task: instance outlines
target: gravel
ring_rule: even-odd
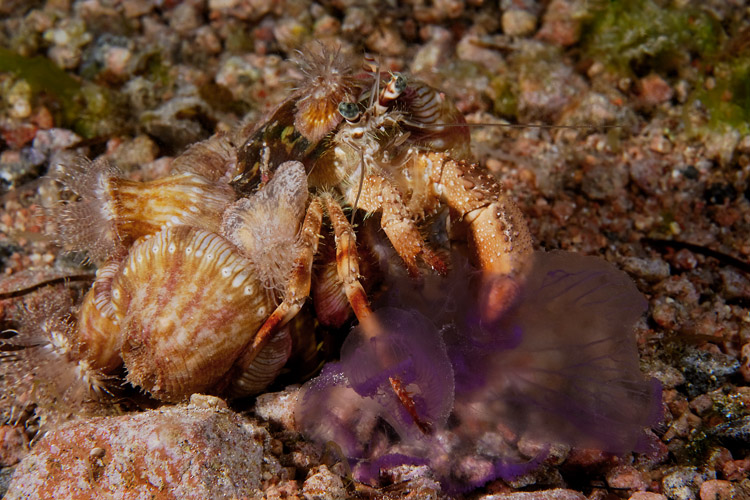
[[[299,71],[292,59],[296,50],[315,39],[338,44],[347,55],[376,50],[385,69],[403,71],[441,88],[473,122],[584,125],[575,129],[472,127],[473,157],[501,179],[527,217],[537,247],[601,256],[628,272],[648,301],[648,311],[635,330],[642,370],[663,383],[664,422],[647,432],[648,451],[616,457],[596,450],[564,449],[535,473],[510,481],[496,480],[465,496],[490,500],[592,500],[603,499],[658,500],[750,498],[750,416],[750,130],[741,85],[747,78],[740,60],[717,57],[704,47],[674,42],[668,26],[655,27],[637,13],[662,13],[671,6],[652,0],[634,2],[633,10],[608,18],[583,0],[386,2],[233,0],[53,0],[46,2],[0,2],[0,294],[0,331],[18,327],[25,310],[61,288],[60,276],[91,273],[83,259],[59,252],[43,209],[58,200],[39,178],[79,155],[107,155],[133,179],[155,178],[168,171],[172,159],[195,141],[257,121],[292,93]],[[357,484],[334,448],[304,441],[295,428],[293,409],[300,378],[256,398],[222,404],[196,398],[194,406],[160,407],[136,394],[109,404],[109,413],[122,412],[120,417],[72,421],[37,432],[41,424],[29,414],[12,414],[6,395],[0,395],[0,495],[15,472],[8,499],[30,494],[74,498],[61,489],[76,482],[91,496],[94,482],[110,488],[117,459],[127,469],[128,446],[147,452],[146,428],[175,435],[174,456],[158,463],[196,468],[196,482],[179,490],[181,499],[264,494],[266,498],[344,498],[357,495],[375,498],[444,498],[425,467],[384,470],[378,483]],[[750,16],[741,2],[682,2],[698,27],[708,12],[721,54],[747,50],[743,39]],[[135,472],[131,491],[175,492],[179,481],[160,476],[151,483]],[[616,41],[632,18],[638,20],[627,48]],[[70,294],[82,296],[85,283],[73,280]],[[54,461],[64,464],[56,476],[45,468]],[[57,283],[39,292],[37,285],[48,280]]]

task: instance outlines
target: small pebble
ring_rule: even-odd
[[[705,415],[712,409],[714,404],[712,398],[707,394],[702,394],[692,400],[689,404],[690,408],[697,414],[701,416]]]
[[[730,500],[735,499],[735,488],[729,481],[721,480],[714,480],[705,481],[701,486],[699,492],[700,496],[700,500]]]
[[[726,299],[737,299],[746,300],[750,299],[750,280],[745,274],[730,266],[720,268],[719,273],[723,287],[723,291],[726,295]]]
[[[741,347],[740,362],[741,360],[740,372],[743,378],[746,382],[750,382],[750,343],[746,343]]]
[[[0,467],[10,467],[20,462],[29,450],[29,440],[23,427],[8,425],[2,425],[0,428]]]
[[[203,23],[201,14],[197,6],[190,2],[182,2],[171,11],[170,26],[172,28],[178,33],[184,36],[189,34]]]
[[[672,144],[669,139],[662,135],[658,134],[653,137],[650,142],[649,147],[652,151],[662,154],[669,153],[672,149]]]
[[[585,496],[579,492],[567,489],[557,488],[539,491],[527,492],[502,493],[480,497],[480,500],[586,500]]]
[[[10,110],[9,114],[14,118],[21,119],[29,117],[32,111],[31,100],[31,85],[25,80],[20,80],[11,87],[6,96],[6,100],[10,106]]]
[[[695,467],[678,466],[674,468],[662,478],[662,492],[671,500],[697,500],[699,489],[702,484],[706,479],[699,473]]]
[[[670,273],[670,267],[668,263],[660,259],[653,259],[633,257],[626,257],[622,262],[624,270],[629,273],[637,276],[649,282],[658,282],[668,277]]]
[[[208,0],[208,6],[210,10],[221,10],[230,9],[239,5],[242,0]]]
[[[190,396],[190,402],[189,409],[208,409],[216,411],[219,410],[227,409],[228,407],[227,403],[222,399],[218,397],[204,394],[195,393]]]
[[[365,41],[365,43],[368,49],[385,56],[398,56],[404,53],[406,49],[406,44],[397,30],[392,26],[387,26],[381,25],[370,34]]]
[[[304,482],[302,490],[305,500],[343,500],[349,498],[341,477],[332,473],[325,465],[321,465],[312,469],[309,476]]]
[[[718,161],[723,166],[728,166],[734,157],[734,153],[741,137],[740,131],[730,127],[726,130],[721,132],[715,131],[708,131],[703,137],[707,158]]]
[[[667,500],[667,497],[661,494],[650,492],[645,492],[641,491],[635,493],[630,496],[628,500]]]
[[[123,0],[122,4],[123,10],[125,17],[130,18],[135,18],[149,13],[154,7],[154,2],[150,0]]]
[[[640,80],[640,96],[643,103],[649,106],[654,106],[670,100],[674,96],[674,91],[664,79],[656,73],[652,73]]]
[[[629,174],[627,169],[622,165],[595,164],[593,167],[587,169],[584,173],[581,186],[582,191],[592,200],[607,200],[621,196],[622,192],[629,181]]]
[[[291,430],[296,430],[296,426],[294,416],[294,409],[296,404],[299,387],[295,386],[291,386],[280,392],[262,394],[257,397],[254,409],[255,414],[262,419],[281,425],[284,429]]]
[[[344,34],[353,34],[357,33],[366,35],[372,32],[374,19],[370,16],[365,8],[353,6],[346,10],[342,24],[341,29]]]
[[[613,468],[608,471],[605,478],[609,487],[620,490],[627,490],[631,491],[636,490],[641,491],[645,491],[648,485],[642,474],[634,467],[630,465],[621,465]]]
[[[679,360],[679,366],[686,378],[685,389],[689,397],[695,397],[703,393],[709,392],[718,388],[730,377],[739,371],[740,365],[739,361],[733,357],[719,352],[710,352],[706,350],[701,350],[690,346]]]
[[[552,0],[548,6],[542,20],[542,26],[537,35],[539,39],[559,46],[566,47],[577,43],[580,38],[583,18],[576,13],[579,9],[578,4],[575,0]]]
[[[724,463],[721,469],[722,475],[725,479],[732,481],[739,481],[750,476],[750,458],[747,458],[739,460],[731,460]]]
[[[525,10],[515,9],[511,9],[504,12],[502,16],[502,26],[504,34],[511,36],[528,36],[532,34],[536,28],[537,20],[535,15]]]

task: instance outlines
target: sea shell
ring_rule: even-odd
[[[120,349],[122,342],[121,330],[111,303],[111,289],[112,281],[121,266],[121,261],[111,261],[97,271],[97,277],[91,288],[86,295],[79,311],[76,338],[78,348],[91,367],[105,373],[111,373],[121,365]]]
[[[72,251],[86,251],[96,261],[101,262],[113,257],[125,255],[127,247],[140,237],[156,233],[163,227],[174,225],[188,225],[211,231],[218,231],[223,211],[235,198],[233,190],[224,182],[212,181],[192,172],[182,172],[163,178],[145,182],[126,179],[118,169],[103,157],[92,162],[82,159],[57,173],[55,178],[62,185],[63,191],[75,194],[77,199],[61,203],[52,213],[59,226],[59,243],[66,249]]]
[[[241,257],[230,243],[217,234],[198,229],[181,226],[164,229],[152,237],[139,240],[133,245],[121,272],[115,277],[112,287],[112,303],[123,333],[122,356],[128,371],[127,379],[160,400],[183,400],[193,393],[210,391],[229,371],[242,350],[252,339],[271,311],[273,306],[249,261]]]
[[[141,182],[118,178],[111,179],[109,185],[112,214],[119,237],[131,240],[157,232],[165,226],[178,225],[187,225],[211,231],[218,231],[223,211],[234,199],[234,193],[228,185],[218,182],[212,182],[196,174],[186,172],[147,182]]]

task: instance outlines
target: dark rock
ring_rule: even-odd
[[[741,364],[735,358],[721,353],[714,353],[691,348],[679,359],[679,365],[686,379],[684,387],[689,397],[694,398],[701,394],[709,392],[719,388],[728,378],[738,372]]]
[[[662,480],[662,492],[671,500],[697,500],[700,487],[706,479],[713,479],[713,477],[707,477],[703,474],[699,473],[695,467],[675,467],[671,472],[665,475]]]
[[[717,183],[713,183],[705,190],[704,197],[709,204],[720,205],[727,201],[731,201],[735,199],[737,195],[737,191],[731,184]]]
[[[744,445],[745,447],[750,446],[750,415],[739,419],[730,421],[719,425],[710,430],[712,434],[728,444],[735,444]]]

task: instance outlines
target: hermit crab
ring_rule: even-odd
[[[538,265],[524,216],[491,173],[470,161],[468,129],[453,102],[436,88],[396,73],[383,72],[368,59],[362,69],[334,51],[312,50],[300,65],[307,80],[262,122],[246,126],[233,135],[218,135],[194,146],[174,160],[170,176],[146,182],[130,181],[103,158],[64,166],[53,178],[60,188],[62,201],[53,209],[61,244],[68,250],[86,252],[98,267],[95,281],[77,308],[51,325],[49,340],[23,331],[8,341],[16,346],[52,350],[81,375],[78,383],[99,392],[113,391],[121,378],[159,400],[180,401],[199,391],[237,398],[264,390],[285,365],[299,336],[294,320],[311,296],[317,323],[341,327],[353,310],[359,325],[343,348],[341,365],[331,365],[303,391],[297,413],[301,429],[315,439],[339,439],[348,456],[371,462],[384,447],[363,449],[360,420],[385,420],[403,440],[405,453],[419,461],[434,454],[434,437],[445,431],[450,416],[481,402],[492,418],[501,414],[488,400],[504,391],[498,384],[478,384],[487,390],[477,393],[463,367],[477,357],[483,378],[497,376],[495,354],[518,346],[513,324],[527,325],[530,292],[542,290],[546,274],[563,272],[552,292],[579,307],[608,302],[613,295],[599,291],[623,291],[628,311],[636,310],[639,294],[611,269],[565,271]],[[645,423],[652,390],[616,360],[597,364],[633,403],[632,419],[636,427]],[[622,340],[622,325],[598,340],[582,339],[606,347],[592,351],[609,359],[611,347]],[[382,296],[403,298],[397,304],[374,309],[367,291],[383,280]],[[407,290],[425,277],[439,280],[437,298]],[[592,298],[592,303],[569,297],[570,289]],[[483,419],[462,418],[479,429],[487,429]],[[358,418],[345,413],[351,405],[359,407]],[[428,320],[426,316],[435,308],[442,313]]]
[[[491,174],[457,157],[467,155],[466,130],[442,127],[461,118],[449,99],[428,85],[371,69],[357,73],[338,54],[311,52],[303,68],[309,80],[260,125],[239,134],[243,141],[236,150],[230,137],[218,136],[195,146],[175,160],[171,176],[147,182],[129,181],[104,159],[63,166],[55,178],[62,189],[63,201],[54,210],[61,244],[69,250],[84,251],[99,267],[95,282],[78,308],[70,358],[85,365],[97,387],[106,387],[106,377],[124,375],[128,381],[157,399],[178,401],[195,392],[215,392],[235,397],[260,391],[274,378],[290,354],[291,342],[285,325],[297,314],[315,286],[322,322],[347,316],[345,297],[360,322],[366,322],[371,310],[361,281],[356,232],[343,209],[379,215],[381,228],[412,277],[420,274],[418,259],[442,275],[448,264],[425,240],[418,225],[444,205],[449,206],[452,231],[465,231],[480,268],[509,277],[497,299],[508,301],[521,277],[532,243],[522,215]],[[325,215],[333,228],[336,262],[322,258],[313,269]]]

